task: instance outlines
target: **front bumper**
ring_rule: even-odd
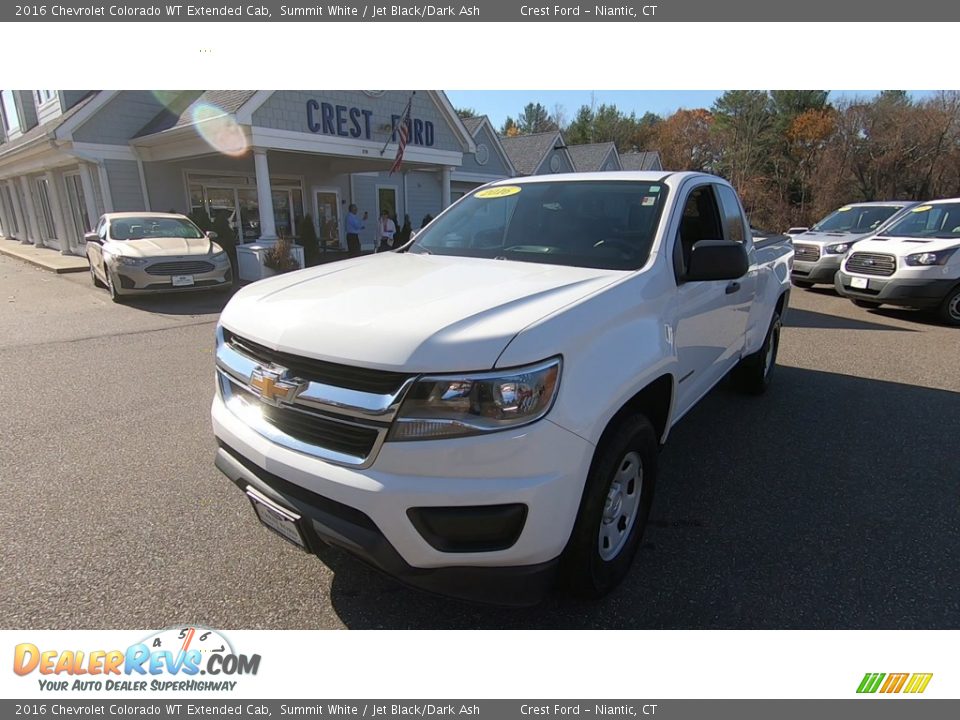
[[[171,292],[187,292],[226,287],[232,284],[232,268],[229,262],[216,264],[211,271],[191,274],[193,285],[173,286],[173,275],[159,275],[147,273],[146,267],[113,264],[107,269],[113,276],[115,289],[118,295],[138,295]]]
[[[841,271],[836,274],[835,287],[838,293],[846,297],[880,303],[922,309],[933,309],[939,306],[947,294],[957,283],[956,279],[936,278],[927,279],[919,278],[867,277],[868,287],[863,289],[851,287],[852,275]]]
[[[245,425],[216,396],[212,410],[213,427],[219,444],[216,466],[244,491],[249,486],[300,515],[309,550],[315,553],[326,543],[336,545],[409,585],[447,595],[497,604],[528,605],[537,602],[551,585],[559,559],[573,528],[594,446],[545,419],[515,431],[476,437],[428,441],[384,443],[373,466],[363,470],[337,465],[274,444]],[[425,537],[411,508],[473,508],[518,504],[526,507],[521,531],[507,548],[453,553]]]
[[[841,265],[843,255],[831,255],[825,254],[815,261],[808,261],[794,260],[791,272],[791,279],[806,282],[828,284],[834,284],[834,278]]]

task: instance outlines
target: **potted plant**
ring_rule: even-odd
[[[286,237],[279,237],[274,245],[265,251],[263,257],[263,263],[265,267],[273,271],[273,274],[278,274],[300,269],[300,264],[291,251],[291,243]]]

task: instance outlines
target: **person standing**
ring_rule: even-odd
[[[405,246],[410,241],[412,234],[412,225],[409,214],[404,216],[404,224],[395,237],[395,240],[393,245],[394,249]]]
[[[395,222],[391,219],[387,210],[381,212],[378,229],[378,245],[377,252],[389,250],[392,248],[397,229]]]
[[[368,213],[364,212],[362,220],[358,215],[358,210],[356,204],[349,204],[346,225],[346,235],[347,241],[348,257],[355,257],[360,255],[361,249],[359,233],[366,228],[363,221],[368,219]]]

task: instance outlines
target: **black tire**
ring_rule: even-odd
[[[757,352],[741,359],[740,363],[734,368],[733,375],[734,382],[738,389],[746,394],[757,395],[763,394],[769,386],[772,374],[775,367],[780,341],[780,335],[782,326],[780,313],[775,311],[763,344]]]
[[[941,320],[947,324],[953,326],[960,326],[960,286],[957,286],[947,294],[939,309],[938,314]]]
[[[97,288],[101,288],[105,287],[104,283],[97,276],[92,263],[88,260],[89,268],[92,284]]]
[[[577,518],[561,562],[562,580],[567,589],[576,596],[594,599],[604,596],[616,587],[628,573],[646,527],[655,489],[659,445],[654,427],[644,415],[632,414],[623,418],[607,433],[596,451],[586,482]],[[630,481],[630,467],[639,468],[639,477]],[[615,546],[609,544],[611,534],[620,534]],[[607,503],[616,492],[616,502]]]
[[[791,283],[795,286],[802,289],[809,289],[814,287],[815,283],[809,281],[805,281],[801,280],[791,279]]]
[[[855,306],[866,309],[876,309],[880,307],[882,303],[878,302],[853,298],[852,301]]]
[[[107,281],[106,286],[111,300],[115,303],[123,303],[123,298],[117,293],[112,275],[109,269],[105,269],[105,274]]]

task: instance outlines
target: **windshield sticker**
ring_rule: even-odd
[[[642,198],[641,205],[644,206],[651,206],[655,204],[657,198],[651,195],[649,196],[645,196]]]
[[[499,186],[478,191],[473,197],[484,199],[500,198],[510,196],[521,192],[521,187],[517,186]]]
[[[660,191],[660,187],[658,186],[652,186],[649,190],[650,193],[659,193]]]
[[[926,212],[931,210],[933,206],[929,205],[921,205],[911,210],[915,213]]]

